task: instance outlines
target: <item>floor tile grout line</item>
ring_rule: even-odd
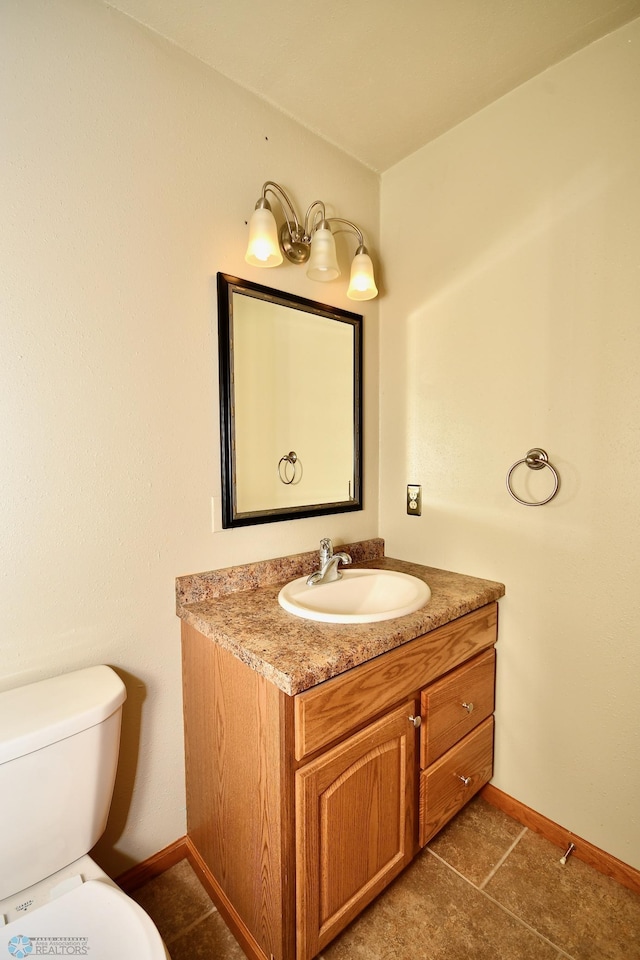
[[[575,958],[561,947],[556,944],[530,924],[515,913],[484,890],[479,890],[480,893],[504,912],[511,916],[515,920],[542,940],[547,943],[557,951],[559,955],[569,960],[575,960]]]
[[[569,954],[539,931],[497,900],[466,877],[458,870],[436,853],[428,847],[426,847],[427,852],[458,876],[466,883],[471,886],[484,897],[538,938],[546,943],[558,952],[558,955],[569,960],[576,960],[573,956]]]
[[[174,943],[184,935],[189,933],[199,925],[203,921],[217,912],[216,906],[212,905],[205,913],[170,937],[165,938],[167,947]]]
[[[517,845],[527,832],[528,828],[525,826],[503,855],[490,871],[483,881],[479,885],[478,889],[483,890],[500,868],[506,861]]]

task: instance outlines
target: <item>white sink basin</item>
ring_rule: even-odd
[[[431,592],[427,584],[414,576],[395,571],[366,569],[342,570],[342,578],[337,581],[307,586],[307,577],[299,578],[285,585],[279,593],[278,601],[285,610],[300,617],[317,621],[335,623],[364,623],[381,621],[400,617],[418,610],[430,600]]]

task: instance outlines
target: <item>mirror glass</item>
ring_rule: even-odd
[[[223,528],[362,509],[362,316],[220,273],[218,277],[218,306]]]

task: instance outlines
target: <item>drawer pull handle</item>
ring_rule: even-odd
[[[474,706],[473,702],[468,703],[463,701],[462,706],[469,714],[471,714],[474,708]]]
[[[457,774],[457,778],[463,783],[465,787],[470,785],[472,781],[472,777],[466,777],[458,775]]]
[[[412,723],[415,728],[419,728],[420,727],[422,722],[421,717],[422,716],[414,716],[412,715],[408,717],[408,720]]]

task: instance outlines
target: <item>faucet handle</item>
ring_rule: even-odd
[[[323,538],[320,542],[320,560],[321,564],[326,562],[328,560],[333,556],[333,549],[332,542],[330,538]]]

